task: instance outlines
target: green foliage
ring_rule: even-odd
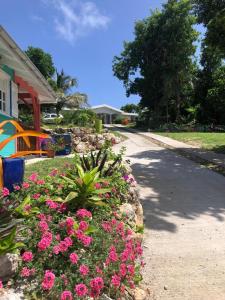
[[[43,49],[39,48],[34,48],[36,47],[29,46],[27,50],[25,52],[26,54],[34,64],[39,70],[46,79],[50,78],[54,75],[55,71],[54,62],[53,64],[52,56],[48,53],[46,53]]]
[[[63,114],[64,117],[63,122],[65,124],[70,124],[75,125],[81,127],[92,127],[94,123],[96,116],[96,114],[92,111],[88,109],[77,109],[79,110],[71,111],[64,111]]]
[[[163,11],[153,11],[151,16],[141,21],[138,21],[135,26],[135,37],[134,41],[124,43],[124,50],[121,55],[114,58],[113,65],[114,75],[123,81],[128,96],[131,94],[138,94],[141,98],[141,106],[148,108],[149,114],[154,117],[153,123],[169,120],[179,120],[182,111],[188,104],[190,92],[192,85],[193,69],[194,69],[192,57],[195,52],[195,48],[194,42],[196,41],[198,34],[193,28],[196,19],[190,13],[192,7],[189,0],[173,1],[172,0],[163,6]]]
[[[120,154],[110,158],[110,163],[108,163],[110,150],[106,150],[102,149],[95,153],[91,152],[92,153],[86,156],[86,158],[83,154],[83,157],[79,157],[82,168],[86,171],[88,171],[92,170],[97,167],[98,171],[104,177],[111,176],[117,169],[120,165],[122,161],[122,158]]]
[[[100,133],[99,134],[101,133],[103,128],[102,121],[101,119],[96,118],[95,121],[95,127],[96,133]]]
[[[23,246],[23,244],[19,242],[16,241],[17,226],[22,221],[20,220],[15,218],[10,210],[8,209],[1,208],[0,229],[0,255],[3,255],[7,253],[13,253],[19,248]]]
[[[127,104],[121,107],[121,110],[125,112],[132,113],[138,113],[140,109],[138,105],[134,104],[130,103],[132,104]]]
[[[86,172],[84,170],[81,166],[77,164],[76,166],[78,173],[79,177],[78,178],[72,175],[63,178],[68,184],[68,188],[70,191],[66,198],[65,197],[64,203],[67,203],[70,207],[70,209],[81,207],[105,206],[106,204],[101,200],[103,199],[99,196],[110,191],[109,187],[104,189],[100,188],[100,189],[96,188],[96,184],[98,184],[102,181],[100,178],[100,172],[98,171],[98,167]]]

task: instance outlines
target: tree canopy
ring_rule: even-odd
[[[139,106],[135,104],[131,104],[133,103],[129,104],[129,103],[121,107],[121,110],[125,112],[132,113],[138,113],[139,109]]]
[[[49,53],[46,53],[43,49],[30,46],[29,46],[27,50],[25,52],[26,54],[34,64],[39,70],[46,79],[50,78],[54,75],[55,71],[55,67],[53,62],[52,57]]]
[[[150,113],[158,118],[165,118],[179,121],[181,112],[189,98],[188,87],[192,85],[192,75],[194,71],[193,57],[196,48],[194,44],[198,36],[193,26],[195,22],[194,16],[190,14],[192,7],[190,1],[184,0],[179,1],[175,0],[169,0],[167,4],[163,5],[162,11],[153,11],[149,17],[143,20],[139,21],[135,24],[135,37],[133,41],[124,43],[124,49],[120,55],[114,57],[113,64],[113,69],[114,75],[123,81],[128,96],[131,94],[138,94],[141,98],[140,106],[148,108]]]

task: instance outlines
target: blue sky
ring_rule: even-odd
[[[16,41],[21,48],[25,50],[28,45],[42,48],[51,54],[56,66],[59,71],[62,67],[66,73],[77,78],[79,85],[77,90],[88,94],[90,104],[95,105],[105,103],[118,107],[129,102],[137,103],[139,98],[134,96],[127,98],[122,84],[117,78],[113,77],[112,68],[112,61],[113,57],[121,52],[124,40],[132,40],[133,36],[134,22],[149,15],[150,9],[160,8],[165,1],[155,0],[89,0],[22,0],[18,1],[12,0],[8,0],[1,3],[1,11],[6,12],[0,16],[0,23]]]

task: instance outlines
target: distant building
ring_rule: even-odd
[[[41,73],[26,55],[4,29],[4,28],[0,26],[0,122],[6,120],[19,119],[18,104],[23,104],[30,108],[30,112],[33,116],[33,129],[39,131],[41,118],[40,108],[41,104],[56,103],[56,97],[51,87]],[[1,156],[5,157],[15,153],[16,151],[27,150],[22,143],[22,139],[10,141],[0,153]],[[1,141],[15,134],[15,129],[11,124],[7,124],[4,128],[4,133],[0,135],[0,141]],[[38,140],[34,140],[33,143],[34,150],[38,150],[39,146]]]
[[[135,121],[138,115],[137,113],[128,113],[121,110],[105,104],[101,104],[103,105],[99,105],[90,107],[90,109],[96,113],[101,120],[102,118],[103,123],[106,124],[113,124],[116,118],[118,117],[122,117],[126,118],[131,122]]]

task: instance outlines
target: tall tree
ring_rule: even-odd
[[[29,58],[39,70],[46,79],[50,78],[54,75],[55,71],[54,62],[53,64],[52,56],[48,53],[46,53],[43,49],[30,46],[29,46],[27,50],[25,52],[26,54]]]
[[[199,104],[198,121],[204,123],[225,124],[225,118],[222,117],[225,110],[225,94],[224,90],[218,87],[222,81],[223,69],[223,60],[225,57],[225,0],[192,0],[195,14],[196,14],[198,23],[202,23],[206,29],[205,37],[202,43],[202,54],[200,63],[202,67],[199,70],[195,90],[195,102]]]
[[[160,121],[165,121],[165,115],[167,119],[180,121],[181,116],[181,112],[188,98],[186,93],[192,86],[193,56],[195,52],[195,48],[194,43],[198,37],[197,32],[192,28],[196,20],[190,13],[192,7],[190,1],[186,0],[169,0],[167,4],[163,5],[162,11],[153,11],[150,17],[136,23],[135,28],[135,37],[134,41],[125,43],[123,52],[114,58],[113,65],[114,75],[123,81],[128,96],[131,94],[140,94],[142,107],[147,107],[151,115],[152,111]]]
[[[135,104],[130,103],[132,104],[127,104],[121,107],[121,111],[122,110],[129,113],[138,113],[139,109],[139,106]]]
[[[192,0],[193,4],[194,11],[197,17],[198,23],[202,23],[207,29],[205,43],[210,46],[219,50],[222,54],[225,59],[225,0]]]

